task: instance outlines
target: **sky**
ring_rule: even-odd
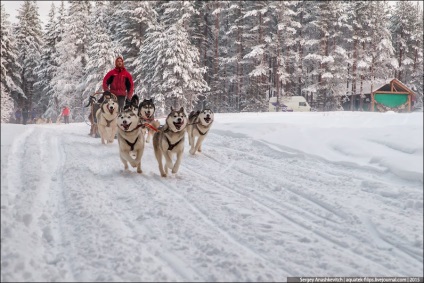
[[[2,0],[1,3],[5,5],[6,12],[10,15],[10,16],[9,20],[13,23],[17,23],[16,15],[17,17],[19,7],[21,6],[24,1],[4,1]],[[54,2],[56,7],[60,6],[60,1],[37,1],[39,8],[40,19],[41,19],[43,23],[43,27],[47,24],[48,18],[48,14],[52,5],[50,4]],[[422,9],[423,7],[423,2],[421,1],[414,1],[419,3]],[[68,1],[63,1],[65,2],[65,6],[68,6]],[[389,3],[394,3],[397,1],[389,1]]]
[[[89,127],[86,123],[21,125],[1,123],[1,282],[145,282],[285,282],[289,276],[380,276],[417,277],[423,274],[423,113],[382,113],[339,111],[341,112],[245,113],[215,114],[214,122],[202,145],[202,152],[190,155],[187,137],[183,142],[185,147],[178,173],[160,177],[152,143],[145,143],[141,164],[142,174],[131,167],[126,171],[120,159],[118,141],[102,146],[100,139],[89,136]]]
[[[17,17],[19,8],[20,8],[25,1],[4,1],[2,0],[1,2],[5,7],[6,12],[9,14],[9,21],[12,23],[17,23]],[[55,3],[56,9],[61,5],[60,1],[37,1],[38,6],[39,8],[39,12],[40,18],[43,24],[43,28],[47,23],[48,19],[48,15],[50,11],[52,3]],[[65,7],[69,6],[68,1],[64,1]]]

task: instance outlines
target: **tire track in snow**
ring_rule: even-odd
[[[82,263],[78,263],[75,268],[78,273],[77,280],[124,281],[140,281],[140,277],[147,281],[164,280],[170,280],[166,276],[172,275],[171,268],[162,258],[150,253],[145,247],[135,240],[137,233],[133,226],[128,224],[128,215],[119,207],[120,203],[112,198],[110,192],[115,192],[110,188],[119,188],[119,184],[124,184],[129,181],[124,176],[116,175],[109,171],[109,178],[103,178],[104,166],[97,166],[99,158],[103,164],[109,164],[108,160],[112,158],[118,160],[115,155],[109,155],[111,151],[118,150],[111,146],[105,147],[100,151],[102,155],[94,154],[94,158],[87,156],[84,148],[81,152],[79,145],[74,145],[72,137],[65,137],[66,153],[69,157],[69,161],[65,162],[63,186],[66,191],[64,196],[68,209],[66,216],[67,222],[67,230],[71,232],[69,238],[72,243],[72,248],[75,252],[71,258],[86,258]],[[84,191],[84,186],[79,184],[91,179],[96,187],[90,187],[90,191]],[[78,238],[78,234],[89,236],[88,230],[94,230],[94,235],[85,239]],[[111,254],[111,250],[105,250],[112,247],[116,249],[115,253]],[[174,278],[179,278],[179,274],[175,272]],[[96,241],[96,245],[90,245],[92,241]],[[108,260],[108,256],[114,258],[114,260]],[[137,266],[147,265],[141,269]],[[96,197],[97,202],[91,202]],[[73,229],[80,232],[76,234]],[[123,193],[118,189],[117,193]],[[107,219],[108,223],[103,221]],[[76,229],[77,225],[81,227]],[[98,272],[102,270],[106,272]]]
[[[154,249],[154,253],[148,252],[151,256],[159,258],[167,265],[174,270],[174,272],[180,276],[183,281],[189,282],[194,280],[199,281],[204,281],[201,275],[193,269],[188,265],[182,262],[180,258],[168,249],[164,248],[165,247],[158,248],[156,244],[152,243],[149,243],[149,247]],[[149,233],[151,236],[152,232],[152,229],[144,224],[135,225],[130,223],[129,220],[136,220],[138,217],[134,215],[134,211],[136,211],[140,208],[136,207],[131,207],[120,211],[116,216],[121,218],[123,224],[125,224],[127,230],[133,230],[132,235],[138,235],[141,231]],[[125,199],[113,198],[110,194],[110,199],[120,200],[121,207],[128,207],[128,202],[134,198],[140,191],[136,187],[126,186],[125,189],[128,193],[128,187],[134,193],[126,194],[132,197],[129,199]],[[133,182],[136,183],[136,179],[132,178]],[[141,192],[145,192],[142,189]]]
[[[211,219],[194,204],[178,193],[177,192],[178,188],[174,184],[170,183],[166,183],[161,180],[159,180],[163,185],[165,189],[184,202],[194,212],[199,215],[201,219],[211,227],[217,230],[221,234],[228,240],[232,243],[242,248],[246,252],[253,255],[254,257],[258,257],[266,262],[274,262],[270,259],[265,257],[250,247],[247,246],[235,238],[227,231],[219,226],[217,222],[216,222]],[[290,271],[280,266],[280,270],[281,269],[286,272],[288,277],[292,276]],[[174,188],[172,189],[168,188],[168,184]]]
[[[274,171],[266,167],[261,165],[255,164],[255,167],[261,167],[272,173],[267,175],[267,178],[263,178],[263,182],[270,184],[279,182],[279,183],[283,184],[285,190],[300,196],[314,204],[320,206],[325,209],[337,215],[342,219],[357,222],[357,216],[354,220],[345,213],[339,212],[327,204],[318,199],[314,199],[297,189],[292,189],[289,187],[299,187],[299,185],[292,180],[285,179],[280,175],[275,176],[272,174]],[[413,251],[408,250],[406,247],[399,248],[399,252],[400,251],[410,256],[419,263],[422,264],[422,259]],[[243,169],[235,168],[239,166],[235,165],[231,170],[235,170],[252,178]],[[351,236],[356,238],[358,241],[362,241],[364,239],[359,238],[356,234],[352,234]],[[213,158],[210,158],[222,165],[223,163]],[[229,149],[227,148],[221,148],[224,151]],[[342,170],[338,170],[338,173],[343,171]],[[369,180],[367,177],[363,180]],[[361,178],[362,178],[364,174],[361,174]],[[333,178],[338,176],[334,175]],[[379,174],[384,174],[383,172]],[[387,242],[389,240],[384,240]],[[338,230],[336,226],[337,231]]]
[[[14,158],[12,167],[14,171],[11,177],[17,178],[20,182],[12,182],[12,186],[16,186],[16,188],[19,192],[15,198],[13,210],[15,223],[6,225],[19,231],[19,237],[12,242],[10,246],[19,245],[17,251],[18,257],[15,258],[15,264],[24,270],[18,275],[15,272],[13,276],[21,276],[26,280],[63,280],[62,274],[67,272],[66,269],[57,270],[53,267],[57,262],[54,258],[54,252],[57,248],[52,242],[53,238],[51,233],[51,229],[49,224],[55,216],[55,210],[50,206],[49,199],[51,192],[51,180],[52,174],[51,169],[54,165],[55,157],[51,155],[45,150],[45,146],[50,147],[50,137],[46,138],[46,130],[38,128],[36,132],[32,126],[24,136],[24,140],[21,136],[12,149],[11,154]],[[19,155],[15,148],[25,148]],[[8,255],[2,253],[2,258],[8,258]],[[7,244],[5,249],[10,248]],[[18,244],[23,241],[25,244]],[[45,269],[45,273],[40,271]],[[18,256],[24,254],[24,256]]]
[[[348,246],[346,242],[342,242],[330,237],[327,235],[320,232],[318,227],[315,227],[315,230],[311,230],[307,225],[301,224],[301,221],[297,221],[290,217],[282,214],[274,210],[267,205],[262,202],[261,200],[254,197],[253,198],[249,195],[242,193],[236,190],[240,194],[250,199],[255,201],[258,205],[264,207],[268,209],[270,213],[275,213],[279,215],[294,224],[300,227],[306,231],[310,231],[317,235],[321,238],[325,240],[335,244],[348,251],[353,255],[355,255],[367,260],[374,264],[378,265],[386,269],[390,270],[390,268],[386,266],[382,265],[382,263],[377,262],[367,257],[352,250],[347,250]],[[211,175],[205,175],[195,171],[192,169],[195,173],[208,179],[208,183],[209,181],[225,187],[229,190],[235,191],[228,186],[221,183],[217,183],[217,182],[213,180],[211,181]],[[255,178],[245,172],[239,172],[240,173],[251,178]],[[214,158],[210,158],[219,163],[222,167],[223,163],[218,161]],[[237,187],[238,184],[232,183],[233,187]],[[262,177],[262,182],[269,177],[268,175],[266,179]],[[229,170],[234,170],[238,172],[237,170],[233,168]],[[236,180],[240,180],[237,177]],[[257,164],[254,165],[257,166]]]
[[[265,258],[261,255],[250,248],[244,245],[235,239],[224,230],[221,228],[204,214],[204,213],[193,204],[187,200],[179,194],[174,190],[171,189],[167,186],[171,186],[176,187],[171,183],[167,183],[160,178],[163,178],[156,174],[154,174],[154,179],[149,179],[155,186],[159,184],[163,188],[168,192],[169,192],[178,199],[182,200],[186,205],[191,210],[203,220],[203,222],[213,229],[217,230],[219,234],[221,234],[228,240],[235,245],[240,247],[249,254],[253,254],[255,257],[259,257],[267,263],[269,263],[270,259]],[[193,277],[188,277],[189,280],[193,280]],[[166,180],[171,181],[172,176]],[[148,199],[152,199],[152,196],[149,196]],[[194,271],[201,278],[200,274]],[[137,182],[133,179],[134,183]],[[168,252],[170,250],[165,250]],[[174,255],[176,254],[170,253]],[[145,225],[142,226],[146,227]]]

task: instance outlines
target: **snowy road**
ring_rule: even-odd
[[[423,182],[402,179],[388,171],[370,167],[337,164],[302,152],[219,128],[211,130],[204,144],[203,153],[193,156],[188,154],[188,140],[179,174],[166,178],[160,177],[151,143],[146,145],[142,161],[143,174],[137,174],[133,168],[125,173],[118,154],[117,142],[107,146],[88,136],[88,127],[84,124],[56,125],[23,125],[8,146],[3,144],[1,188],[1,281],[285,281],[287,276],[423,276]]]

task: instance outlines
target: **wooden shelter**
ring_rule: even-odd
[[[382,86],[371,93],[371,111],[373,112],[377,110],[381,112],[387,111],[406,112],[411,112],[412,107],[412,103],[415,101],[416,97],[415,93],[405,85],[397,79],[393,79],[388,83]]]

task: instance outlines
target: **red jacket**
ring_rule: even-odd
[[[118,96],[126,96],[130,101],[133,95],[134,87],[133,79],[131,75],[124,67],[120,68],[116,67],[107,73],[103,80],[103,89],[104,91],[108,90],[112,93]],[[116,59],[121,58],[120,56]],[[115,63],[116,65],[116,60]]]
[[[62,112],[62,116],[69,116],[70,114],[70,109],[67,107],[65,107]]]

